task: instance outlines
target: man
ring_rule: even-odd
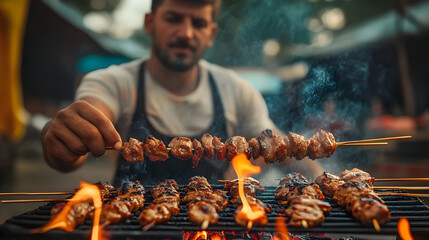
[[[262,96],[247,83],[231,71],[209,63],[200,59],[206,49],[212,46],[219,27],[214,21],[220,6],[220,0],[153,0],[151,13],[146,15],[144,29],[152,39],[151,48],[151,56],[146,60],[139,60],[93,72],[85,76],[76,94],[77,101],[59,112],[51,123],[47,124],[42,134],[42,142],[46,160],[51,167],[66,172],[76,169],[84,163],[86,154],[90,152],[95,156],[102,156],[107,146],[119,150],[128,137],[133,137],[142,141],[150,134],[168,144],[173,137],[180,136],[200,139],[205,132],[221,138],[224,142],[229,136],[238,135],[248,138],[258,136],[262,130],[268,128],[278,131],[268,115],[268,111]],[[165,162],[145,161],[139,164],[129,164],[120,157],[115,178],[115,185],[120,184],[122,180],[139,179],[146,184],[156,184],[167,178],[173,178],[183,184],[189,176],[203,175],[211,179],[221,179],[226,166],[225,161],[201,161],[198,167],[193,170],[191,161],[183,161],[176,159],[170,159]]]

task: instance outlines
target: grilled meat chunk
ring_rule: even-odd
[[[259,141],[258,138],[253,138],[248,142],[249,148],[249,150],[253,159],[255,160],[260,156],[261,146]]]
[[[258,204],[249,204],[253,212],[259,212],[261,213],[258,218],[252,220],[252,226],[264,226],[268,224],[268,218],[266,214],[265,213],[265,207]],[[234,217],[234,221],[239,225],[244,226],[248,226],[249,220],[244,212],[241,212],[243,205],[239,205],[236,209]]]
[[[369,186],[369,185],[365,183],[353,182],[346,182],[335,191],[333,198],[340,206],[346,206],[348,203],[352,202],[357,199],[364,197],[366,198],[370,198],[383,202]]]
[[[230,161],[237,155],[243,153],[248,157],[246,158],[250,158],[250,153],[247,141],[246,141],[245,137],[238,136],[234,136],[229,138],[228,139],[225,143],[226,147],[226,158],[229,162]]]
[[[309,198],[306,196],[298,196],[292,200],[289,207],[285,211],[286,216],[290,218],[288,225],[294,227],[301,227],[304,219],[307,223],[310,228],[311,227],[318,225],[324,221],[324,213],[331,211],[331,206],[326,202],[315,199]]]
[[[204,159],[206,160],[210,160],[213,158],[214,154],[213,137],[209,134],[207,133],[202,136],[201,142],[204,149]]]
[[[372,187],[375,180],[374,178],[370,176],[370,174],[357,168],[353,168],[352,170],[346,170],[341,173],[341,179],[346,182],[356,182],[365,183]]]
[[[345,182],[338,177],[338,176],[325,172],[323,174],[316,178],[315,183],[319,185],[323,192],[325,196],[329,197],[333,197],[335,191],[341,186],[345,183]]]
[[[144,154],[143,147],[143,143],[134,138],[130,138],[129,141],[130,142],[125,142],[122,149],[122,153],[127,162],[140,162],[144,161]]]
[[[222,160],[225,159],[226,151],[226,146],[222,141],[221,143],[221,139],[217,137],[213,137],[213,144],[216,151],[216,157],[218,160]]]
[[[168,159],[168,151],[163,142],[162,141],[157,139],[152,136],[151,136],[147,138],[146,138],[143,144],[144,153],[150,160],[155,161],[164,161]]]
[[[192,141],[188,138],[184,137],[176,137],[169,143],[168,147],[171,148],[170,152],[172,156],[176,157],[183,160],[187,160],[191,158],[193,154],[192,153],[193,145]]]
[[[354,201],[348,204],[347,208],[352,215],[363,224],[369,226],[373,226],[372,219],[376,219],[380,225],[390,221],[391,214],[386,205],[375,199],[371,198],[359,198]]]
[[[312,137],[309,141],[308,150],[308,154],[309,158],[313,159],[317,159],[325,157],[329,157],[333,154],[336,149],[336,145],[335,138],[332,134],[332,133],[325,131],[321,129],[318,129],[318,130]]]
[[[286,185],[279,185],[276,190],[275,195],[275,199],[284,201],[288,201],[288,202],[295,198],[299,196],[306,196],[313,199],[324,200],[324,197],[322,192],[320,189],[319,185],[315,184],[316,183],[310,183],[312,184],[304,185],[300,185],[293,187],[289,187]]]
[[[261,155],[263,156],[266,163],[272,163],[276,161],[282,161],[286,159],[287,155],[287,147],[282,137],[279,136],[272,133],[271,129],[267,129],[262,132],[260,137],[259,140],[261,148]]]
[[[190,219],[191,222],[196,225],[202,225],[203,221],[208,221],[210,225],[214,225],[218,223],[219,216],[215,206],[213,204],[209,204],[205,201],[198,200],[191,202],[188,206],[189,210],[188,211],[188,215]]]
[[[193,140],[193,145],[194,153],[192,157],[193,165],[192,167],[194,168],[198,166],[199,161],[201,160],[204,155],[204,148],[203,148],[201,143],[196,139]]]
[[[303,136],[290,132],[287,135],[288,140],[289,144],[289,147],[287,151],[287,155],[294,158],[298,160],[300,160],[306,156],[308,151],[308,140]]]
[[[180,194],[177,190],[178,186],[175,180],[169,179],[161,183],[151,190],[152,195],[155,200],[149,206],[142,211],[138,219],[141,225],[145,226],[149,224],[155,224],[163,222],[168,221],[172,215],[175,216],[179,214],[180,210],[179,203],[180,205]]]

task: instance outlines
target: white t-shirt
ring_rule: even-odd
[[[260,135],[261,131],[268,128],[273,129],[274,125],[269,117],[266,104],[260,93],[244,80],[231,70],[200,60],[199,64],[201,72],[199,84],[193,92],[185,96],[178,96],[173,94],[154,81],[149,73],[145,70],[145,88],[146,114],[153,127],[159,132],[168,136],[191,136],[200,134],[210,127],[214,118],[213,100],[207,71],[211,72],[219,91],[226,118],[227,132],[228,136],[243,136],[248,139]],[[115,127],[122,136],[123,141],[127,141],[127,131],[136,108],[138,74],[143,58],[119,65],[113,65],[107,68],[94,71],[84,76],[76,94],[76,99],[82,99],[88,97],[94,97],[104,102],[113,112]]]

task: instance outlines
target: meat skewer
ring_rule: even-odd
[[[178,186],[175,180],[169,179],[161,183],[157,186],[151,190],[152,195],[154,199],[152,203],[148,207],[143,210],[138,218],[138,220],[143,227],[144,232],[151,227],[156,224],[164,222],[169,220],[171,216],[177,216],[180,211],[180,193],[176,190],[178,190]]]
[[[233,180],[221,180],[225,185],[223,190],[228,192],[231,197],[231,203],[238,205],[236,209],[234,219],[236,223],[249,229],[253,226],[252,225],[264,226],[268,223],[268,219],[266,214],[261,215],[260,217],[251,221],[245,218],[245,216],[239,214],[243,206],[240,199],[239,192],[239,179]],[[250,177],[243,178],[244,190],[244,194],[250,206],[253,211],[262,211],[266,213],[272,212],[271,207],[267,205],[260,200],[256,198],[256,190],[264,191],[265,189],[257,180]]]
[[[208,226],[217,224],[219,217],[218,213],[223,209],[228,206],[228,200],[224,192],[220,190],[213,190],[211,186],[208,182],[206,178],[200,176],[196,176],[188,179],[188,184],[184,187],[184,191],[186,195],[182,198],[182,202],[188,203],[188,215],[190,220],[193,224],[201,226],[202,229],[207,229]]]
[[[129,142],[125,142],[122,151],[125,159],[130,162],[139,162],[144,161],[144,156],[153,161],[165,161],[170,155],[183,160],[193,159],[193,167],[197,166],[200,159],[211,160],[214,156],[219,160],[225,159],[229,161],[238,154],[245,153],[248,158],[252,157],[255,159],[262,156],[267,164],[279,161],[284,161],[287,157],[294,158],[298,160],[308,157],[314,159],[329,157],[333,154],[338,146],[379,145],[387,144],[387,142],[381,143],[380,142],[370,143],[373,141],[378,141],[381,139],[362,140],[343,142],[336,142],[332,133],[320,129],[309,139],[295,133],[290,132],[282,136],[274,134],[269,128],[262,132],[260,137],[250,139],[248,143],[245,138],[240,136],[234,136],[227,139],[225,143],[222,143],[220,138],[214,137],[207,133],[202,136],[201,142],[184,137],[175,137],[166,147],[163,142],[151,136],[140,142],[136,139],[130,138]],[[401,137],[380,138],[384,140],[390,140],[410,138],[412,136],[399,136]]]
[[[145,190],[138,180],[134,182],[124,182],[118,190],[117,196],[103,206],[100,219],[100,223],[103,227],[109,225],[109,224],[118,222],[131,217],[133,212],[135,212],[144,206],[145,200]]]
[[[322,192],[317,184],[313,183],[309,183],[305,177],[299,173],[288,173],[284,178],[283,177],[280,181],[275,193],[275,199],[285,202],[289,203],[289,207],[283,212],[290,218],[289,225],[291,226],[308,228],[319,224],[324,221],[324,214],[331,211],[331,207],[328,203],[323,201],[324,197]]]
[[[72,206],[66,217],[67,221],[65,222],[66,226],[63,228],[67,231],[73,231],[76,226],[83,224],[87,216],[94,212],[95,207],[92,200],[86,200],[77,203]],[[96,183],[96,184],[100,191],[102,199],[108,198],[110,194],[114,189],[112,185],[105,183]],[[51,209],[50,213],[52,218],[56,216],[65,206],[67,202],[62,202],[57,204]]]
[[[375,229],[379,232],[379,224],[383,224],[390,221],[390,212],[382,199],[373,191],[372,186],[374,179],[368,173],[356,168],[343,171],[340,177],[327,173],[323,174],[316,179],[316,183],[320,185],[322,189],[327,191],[325,194],[333,195],[333,199],[341,206],[345,207],[352,214],[354,218],[358,220],[365,225],[374,225]]]

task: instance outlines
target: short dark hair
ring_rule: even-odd
[[[213,6],[213,10],[212,17],[214,22],[217,18],[221,5],[221,0],[178,0],[180,1],[187,2],[195,4],[207,5],[211,5]],[[154,13],[155,13],[156,9],[161,5],[164,0],[152,0],[151,12]]]

